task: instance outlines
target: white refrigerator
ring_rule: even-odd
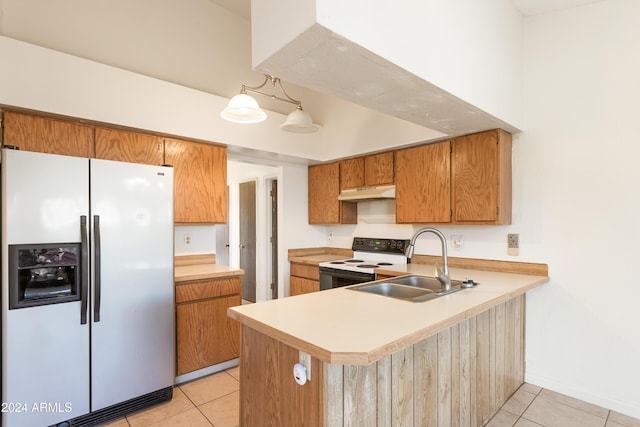
[[[2,426],[41,427],[76,419],[72,425],[93,425],[170,398],[175,376],[174,288],[173,177],[173,168],[2,149],[1,180],[2,212]],[[59,260],[63,266],[50,264],[54,252]],[[51,285],[42,285],[47,277]]]

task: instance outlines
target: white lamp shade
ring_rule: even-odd
[[[313,124],[310,115],[298,107],[297,109],[289,114],[286,119],[280,126],[282,130],[290,132],[303,133],[309,133],[316,132],[319,128]]]
[[[267,116],[265,112],[260,108],[256,100],[252,97],[244,93],[242,93],[235,96],[230,100],[228,105],[220,114],[222,118],[228,121],[236,123],[257,123],[265,120]]]

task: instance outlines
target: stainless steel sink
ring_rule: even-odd
[[[437,279],[432,277],[411,275],[402,277],[394,278],[352,286],[347,289],[370,293],[413,302],[422,302],[434,299],[457,291],[461,289],[461,281],[451,280],[451,289],[447,291],[443,289],[442,285]]]

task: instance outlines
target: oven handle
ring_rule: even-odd
[[[371,276],[376,274],[371,274],[362,272],[362,273],[341,270],[328,267],[320,267],[319,270],[320,275],[326,274],[324,275],[340,278],[359,280],[366,281],[372,281]]]
[[[88,237],[87,216],[83,214],[80,218],[81,232],[81,267],[80,271],[81,281],[81,287],[80,291],[81,295],[81,324],[87,324],[88,289],[89,274],[88,261]]]

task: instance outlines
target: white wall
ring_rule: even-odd
[[[390,2],[378,1],[372,4],[370,0],[312,0],[316,3],[318,23],[461,99],[518,128],[522,122],[521,26],[522,18],[511,0],[405,0]]]
[[[549,261],[551,284],[529,294],[527,311],[527,380],[640,418],[640,370],[637,365],[640,358],[640,317],[638,310],[640,287],[634,279],[638,253],[636,243],[640,237],[637,214],[640,204],[640,181],[638,132],[640,57],[638,50],[640,35],[640,3],[636,0],[608,0],[557,13],[533,17],[525,20],[525,115],[527,132],[521,135],[519,162],[524,182],[520,183],[523,194],[520,202],[524,230],[537,236]]]
[[[350,116],[348,132],[335,131],[325,137],[322,130],[314,134],[294,134],[281,131],[278,127],[293,108],[289,103],[270,100],[267,96],[255,95],[260,105],[269,110],[267,122],[244,126],[225,122],[218,116],[232,95],[236,95],[243,84],[258,86],[265,77],[251,68],[251,30],[249,22],[208,0],[91,0],[65,0],[53,2],[46,0],[0,0],[0,35],[58,51],[48,54],[23,48],[15,53],[1,50],[3,66],[10,65],[0,75],[14,90],[1,94],[1,102],[45,111],[84,118],[87,114],[93,119],[145,129],[161,131],[244,147],[262,149],[304,158],[323,160],[362,153],[386,143],[401,145],[433,138],[434,131],[284,82],[288,94],[303,101],[304,108],[318,124],[338,129],[343,127],[345,116]],[[32,88],[26,91],[12,82],[21,80]],[[33,75],[43,82],[33,82]],[[74,55],[65,57],[56,52]],[[194,89],[187,95],[186,88]]]
[[[524,29],[525,74],[524,113],[526,131],[515,139],[513,153],[513,222],[511,226],[479,227],[438,226],[449,237],[463,234],[465,246],[460,252],[450,248],[450,256],[471,257],[548,263],[551,279],[548,284],[529,293],[527,299],[526,381],[640,418],[640,368],[640,317],[638,310],[640,287],[635,279],[638,253],[636,242],[640,240],[637,213],[640,208],[640,144],[638,138],[640,57],[637,42],[640,38],[640,3],[636,0],[607,0],[582,7],[526,19]],[[370,236],[408,238],[419,226],[368,224],[361,219],[359,225],[327,227],[327,245],[347,247],[354,236]],[[440,254],[440,246],[436,238],[422,236],[418,242],[416,253]],[[520,234],[520,257],[511,257],[506,254],[506,235],[511,232]],[[390,210],[380,202],[375,206],[366,206],[366,212],[381,214]]]

